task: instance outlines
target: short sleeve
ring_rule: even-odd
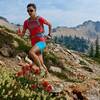
[[[26,30],[28,28],[27,24],[27,20],[25,20],[23,26],[24,29]]]
[[[39,17],[39,20],[41,24],[44,24],[49,25],[50,24],[47,20],[42,17]]]

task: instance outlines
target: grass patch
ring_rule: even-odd
[[[93,58],[93,60],[97,61],[100,65],[100,58]]]
[[[1,47],[6,44],[6,45],[10,45],[10,47],[13,42],[13,36],[10,35],[5,32],[0,32],[0,47]]]
[[[44,59],[46,66],[53,65],[59,67],[63,67],[63,65],[61,61],[59,59],[54,53],[50,52],[46,53],[48,52],[44,52],[43,56],[44,54]]]
[[[25,52],[28,53],[28,52],[31,48],[31,46],[26,45],[24,42],[16,38],[15,39],[14,37],[15,41],[17,41],[19,45],[16,49],[16,50],[20,50]]]
[[[83,66],[82,68],[87,71],[89,72],[93,72],[94,71],[90,68],[86,66]]]
[[[84,65],[88,65],[82,60],[81,59],[79,64]]]
[[[0,24],[0,28],[2,28],[8,32],[12,33],[16,33],[16,32],[4,26],[1,26]]]
[[[97,81],[98,81],[99,85],[100,83],[100,77],[95,77],[97,78],[93,78]]]
[[[71,82],[74,83],[72,82],[81,83],[84,81],[82,80],[76,79],[68,77],[65,73],[67,72],[58,73],[60,72],[53,72],[51,71],[52,74],[55,75],[66,82]]]

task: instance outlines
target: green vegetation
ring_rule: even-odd
[[[36,83],[37,82],[38,84],[38,80],[29,80],[28,77],[17,77],[15,76],[15,72],[11,71],[12,70],[5,67],[1,66],[0,67],[0,99],[5,100],[51,100],[55,99],[54,100],[58,99],[61,100],[61,98],[65,98],[66,97],[62,94],[61,96],[53,96],[53,93],[50,93],[45,90],[41,87],[39,88],[35,87],[31,87],[31,85]],[[40,84],[39,86],[41,86]]]
[[[49,68],[51,65],[59,67],[62,69],[62,73],[50,71],[52,74],[67,82],[75,82],[79,83],[84,81],[85,80],[78,79],[74,77],[68,76],[66,75],[72,73],[72,69],[73,71],[74,69],[68,67],[64,67],[64,66],[57,56],[53,53],[51,52],[44,52],[44,60],[47,67]],[[86,65],[85,61],[84,64],[82,60],[81,63]]]
[[[94,50],[93,43],[91,43],[90,48],[89,55],[90,57],[94,57]]]
[[[56,66],[57,65],[59,67],[63,67],[63,65],[61,61],[59,59],[54,53],[50,52],[46,53],[48,52],[44,52],[44,60],[47,67],[49,67],[49,65],[55,65]]]
[[[83,66],[82,68],[89,72],[93,72],[94,71],[90,68],[86,66]]]
[[[98,62],[99,64],[100,62],[100,58],[91,58],[94,60]]]
[[[69,49],[76,50],[74,51],[86,52],[84,51],[88,50],[89,46],[89,41],[83,38],[84,37],[80,38],[76,36],[75,37],[69,36],[64,36],[56,37],[55,35],[54,40],[55,41],[53,42],[58,43],[64,46]]]
[[[97,36],[94,46],[92,43],[91,46],[89,53],[89,56],[96,61],[100,63],[100,50],[99,37]]]
[[[95,56],[96,58],[100,58],[100,48],[99,41],[99,37],[97,35],[97,38],[95,42],[96,46]]]
[[[16,32],[4,26],[1,26],[0,24],[0,28],[2,28],[8,32],[13,33],[14,33]]]
[[[23,40],[17,37],[16,38],[16,34],[15,36],[10,34],[9,35],[10,30],[4,31],[7,29],[3,29],[5,30],[3,31],[4,30],[0,31],[0,46],[1,48],[5,46],[9,46],[9,48],[14,49],[11,51],[14,51],[16,53],[19,51],[27,52],[28,54],[28,52],[31,47],[31,46],[26,44],[26,41],[28,40]],[[15,40],[18,45],[18,47],[14,47],[13,43]],[[1,26],[0,26],[0,27],[5,28]]]
[[[81,59],[79,64],[84,65],[88,65],[82,60]]]
[[[27,53],[28,53],[29,49],[30,51],[31,46],[30,45],[26,45],[25,42],[17,38],[13,38],[16,40],[14,41],[17,41],[19,45],[16,49],[17,50],[23,51]]]
[[[54,74],[55,75],[66,82],[70,82],[74,83],[72,82],[79,83],[80,83],[84,81],[85,80],[81,80],[73,77],[72,79],[71,75],[69,78],[66,74],[68,72],[63,71],[62,73],[56,72],[52,72],[51,70],[52,74]]]
[[[98,81],[99,85],[100,83],[100,76],[98,77],[93,78],[97,81]]]

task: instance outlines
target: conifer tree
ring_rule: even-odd
[[[100,57],[100,53],[99,46],[99,37],[97,36],[95,43],[96,44],[96,48],[95,51],[96,49],[95,53],[95,57],[98,58]]]
[[[91,43],[90,48],[89,56],[92,57],[94,57],[94,48],[93,43]]]

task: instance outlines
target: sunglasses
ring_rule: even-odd
[[[27,12],[33,12],[33,10],[27,10]]]

